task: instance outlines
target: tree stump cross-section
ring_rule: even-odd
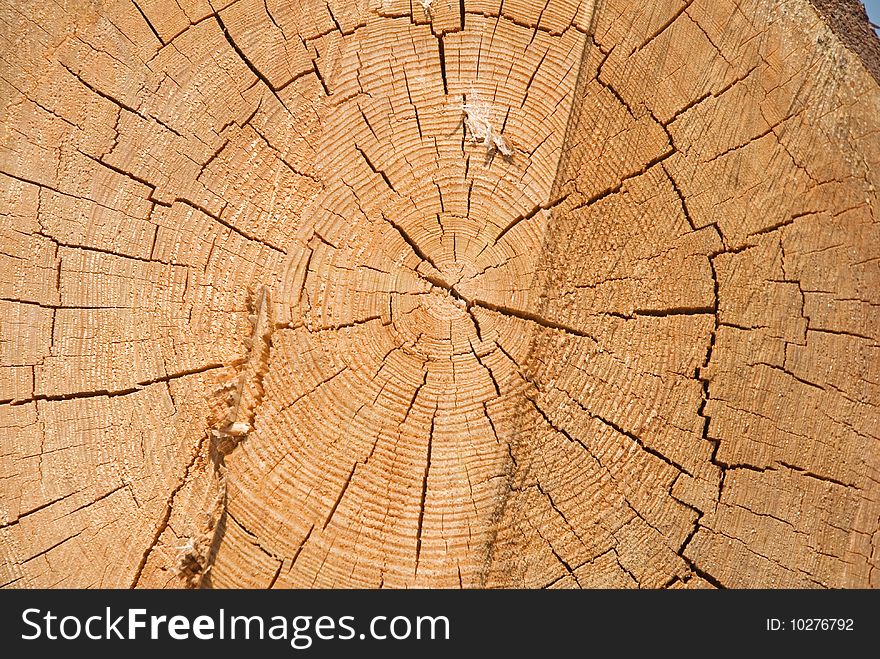
[[[880,46],[852,1],[554,0],[75,0],[1,0],[0,303],[0,585],[12,587],[880,587],[880,84]]]

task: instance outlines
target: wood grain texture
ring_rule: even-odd
[[[880,199],[880,91],[869,55],[829,15],[827,1],[468,0],[75,0],[0,0],[0,287],[0,585],[15,587],[880,587]]]

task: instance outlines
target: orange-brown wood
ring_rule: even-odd
[[[808,1],[462,0],[75,0],[1,0],[0,5],[0,288],[0,584],[15,587],[867,587],[880,585],[880,228],[880,92],[870,53]]]

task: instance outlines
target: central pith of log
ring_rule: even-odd
[[[517,455],[510,441],[535,330],[553,332],[595,347],[591,337],[536,314],[536,281],[550,210],[576,201],[567,194],[556,195],[556,174],[577,88],[580,64],[588,44],[589,7],[559,6],[545,15],[505,16],[487,5],[463,14],[461,5],[441,2],[424,7],[385,3],[376,13],[334,16],[340,27],[324,37],[326,58],[298,82],[278,81],[278,87],[324,85],[328,102],[288,129],[319,138],[285,154],[290,180],[309,204],[294,228],[301,247],[272,298],[291,311],[277,319],[272,337],[273,358],[264,383],[267,401],[254,418],[255,433],[228,459],[231,493],[224,539],[212,569],[212,583],[253,583],[241,566],[253,564],[256,544],[280,562],[276,584],[479,585],[488,578],[489,549],[511,485]],[[290,120],[280,102],[272,116],[279,122]]]

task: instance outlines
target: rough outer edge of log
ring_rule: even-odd
[[[875,80],[880,84],[880,39],[871,27],[865,7],[860,0],[809,0],[822,18],[847,49],[855,53],[862,61],[865,67]]]

